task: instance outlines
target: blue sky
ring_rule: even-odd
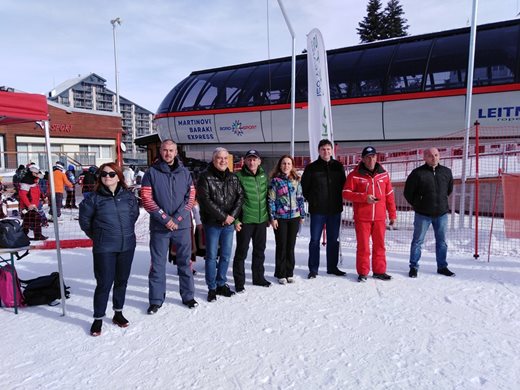
[[[117,44],[120,94],[154,112],[168,92],[192,71],[291,55],[291,38],[276,0],[104,0],[79,1],[75,0],[0,0],[0,43],[2,58],[0,62],[0,84],[27,92],[46,93],[65,80],[93,72],[106,79],[108,88],[115,90],[113,46],[111,18],[119,17],[123,20],[122,25],[117,27]],[[295,31],[297,54],[305,48],[307,32],[316,27],[321,30],[327,49],[349,46],[359,42],[356,30],[359,21],[365,16],[367,0],[282,0]],[[413,35],[467,26],[471,15],[472,0],[401,0],[410,27],[408,32]],[[478,24],[513,19],[520,12],[518,0],[479,0]]]

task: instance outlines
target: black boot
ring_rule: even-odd
[[[34,234],[34,240],[38,241],[41,240],[46,240],[49,238],[42,234],[42,230],[40,225],[38,225],[33,228]]]
[[[217,297],[216,290],[209,289],[211,290],[208,291],[207,301],[209,302],[213,302],[217,300]]]
[[[97,336],[101,335],[102,323],[102,319],[95,319],[91,327],[90,332],[91,336],[97,337]]]
[[[235,292],[231,290],[227,284],[222,285],[224,286],[217,286],[216,290],[216,294],[219,295],[225,296],[226,297],[230,297],[236,294],[235,293]]]
[[[123,316],[122,311],[115,311],[115,313],[112,322],[120,327],[125,328],[129,326],[129,321]]]

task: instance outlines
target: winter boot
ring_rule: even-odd
[[[235,293],[235,292],[231,290],[227,284],[222,285],[224,286],[217,286],[216,293],[217,295],[221,295],[226,297],[230,297],[236,294]]]
[[[208,302],[212,302],[217,300],[217,295],[216,290],[209,289],[211,290],[208,291],[207,300]]]
[[[91,336],[92,336],[96,337],[101,335],[102,323],[102,319],[95,319],[91,327],[90,332]]]
[[[114,316],[112,320],[112,322],[122,328],[125,328],[129,326],[129,321],[123,316],[122,311],[115,311]]]

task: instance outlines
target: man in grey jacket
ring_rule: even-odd
[[[161,143],[160,152],[161,159],[147,170],[142,180],[141,195],[143,207],[150,215],[150,243],[151,265],[149,273],[149,303],[148,314],[155,314],[164,302],[166,291],[166,266],[170,244],[174,244],[176,248],[180,292],[183,304],[190,308],[195,308],[198,304],[194,298],[194,285],[193,274],[190,268],[191,248],[191,210],[193,206],[195,197],[195,191],[190,173],[182,164],[177,156],[177,144],[171,140],[166,140]]]

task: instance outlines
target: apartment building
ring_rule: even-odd
[[[62,105],[79,109],[110,112],[117,113],[116,93],[110,90],[106,86],[106,81],[107,80],[94,73],[84,76],[80,76],[66,81],[55,87],[48,95],[48,99]],[[124,158],[128,160],[146,160],[146,151],[138,147],[134,142],[137,137],[144,136],[152,133],[153,127],[153,114],[152,112],[121,96],[120,97],[120,109],[123,133],[122,142],[125,146]]]

